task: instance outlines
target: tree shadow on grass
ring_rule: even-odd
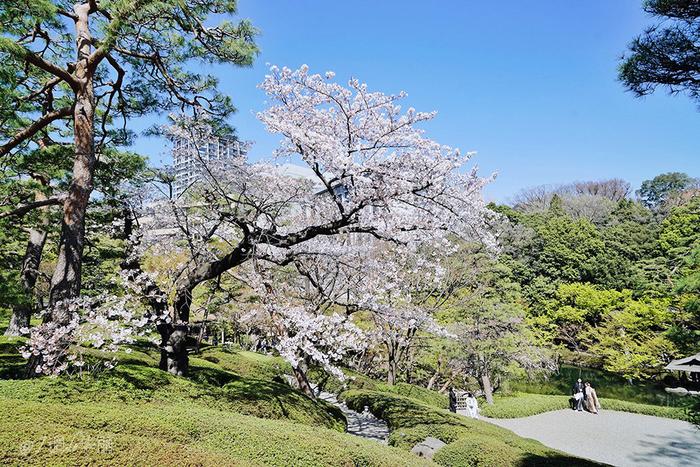
[[[231,402],[251,403],[266,405],[274,404],[278,407],[281,414],[286,418],[302,417],[319,422],[326,426],[339,423],[345,426],[346,420],[340,409],[322,400],[313,400],[285,383],[249,378],[241,378],[230,382],[223,387],[223,396]]]

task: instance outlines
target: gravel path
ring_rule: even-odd
[[[636,414],[604,410],[598,415],[568,410],[561,410],[518,419],[484,419],[490,422],[511,430],[521,436],[535,439],[550,447],[578,456],[621,467],[632,466],[700,466],[700,430],[688,422]]]
[[[361,437],[377,441],[386,445],[389,434],[389,430],[387,424],[382,420],[375,417],[370,413],[359,413],[352,410],[344,403],[340,403],[337,399],[335,395],[327,392],[321,391],[318,395],[319,398],[340,408],[347,420],[347,433]]]

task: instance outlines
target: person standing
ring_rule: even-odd
[[[597,394],[595,390],[588,381],[586,382],[584,392],[585,398],[585,402],[586,410],[594,414],[598,414],[598,410],[600,409],[600,403],[597,397]]]
[[[585,389],[581,379],[579,378],[573,387],[572,392],[575,401],[574,406],[575,406],[575,410],[579,411],[583,411],[583,407],[585,395],[584,389]]]
[[[449,410],[454,413],[456,413],[456,395],[454,389],[455,388],[450,387],[449,392]]]
[[[468,413],[471,418],[478,419],[479,417],[479,411],[477,399],[473,395],[470,391],[467,394],[466,402]]]

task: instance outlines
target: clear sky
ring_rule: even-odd
[[[295,68],[306,62],[313,72],[335,71],[339,80],[356,77],[373,89],[388,93],[408,92],[404,106],[424,111],[438,110],[437,118],[425,126],[428,135],[441,143],[479,152],[473,161],[484,175],[498,171],[498,178],[487,190],[487,198],[504,202],[523,187],[617,177],[627,179],[635,188],[646,179],[666,171],[681,171],[700,177],[700,111],[686,96],[668,96],[664,91],[643,99],[633,98],[616,79],[618,59],[629,41],[654,21],[641,11],[641,0],[540,0],[529,2],[518,0],[405,1],[391,0],[239,0],[239,16],[250,18],[261,31],[258,42],[262,51],[253,68],[216,67],[213,71],[240,111],[230,120],[242,139],[255,141],[252,158],[268,158],[280,138],[267,133],[254,114],[263,108],[265,96],[256,87],[266,73],[268,63]],[[157,161],[168,162],[162,141],[141,137],[135,148]]]

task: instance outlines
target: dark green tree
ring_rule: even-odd
[[[526,313],[520,293],[520,286],[514,280],[510,269],[487,253],[478,249],[466,247],[456,255],[459,259],[460,267],[468,269],[472,273],[467,275],[454,296],[439,314],[439,318],[456,338],[456,346],[444,349],[448,357],[447,366],[455,366],[461,371],[476,379],[488,403],[493,404],[493,394],[502,382],[522,373],[531,373],[552,369],[553,362],[545,350],[537,346],[536,340],[526,321]]]
[[[110,149],[129,144],[129,119],[152,113],[173,110],[222,122],[234,109],[229,98],[218,91],[216,78],[198,71],[202,64],[224,63],[239,66],[250,65],[257,52],[254,37],[256,32],[248,20],[233,23],[228,18],[237,12],[235,0],[21,0],[7,0],[0,3],[0,59],[3,65],[0,75],[0,158],[36,151],[42,139],[47,146],[61,146],[68,150],[71,171],[70,180],[65,194],[16,206],[17,213],[52,204],[63,207],[56,265],[51,281],[49,303],[54,310],[45,319],[61,324],[70,320],[68,311],[52,305],[80,295],[87,209],[95,183],[95,170],[99,160],[106,157]]]
[[[678,172],[669,172],[657,176],[650,180],[645,180],[641,185],[640,189],[636,193],[647,207],[652,208],[662,207],[666,203],[673,197],[690,188],[697,183],[697,180],[684,173]]]
[[[33,310],[42,308],[43,296],[34,293],[42,264],[53,264],[54,256],[47,262],[43,260],[44,248],[48,238],[55,240],[60,233],[60,208],[48,205],[23,213],[13,206],[22,206],[59,196],[66,191],[70,182],[70,158],[66,156],[67,148],[60,145],[41,145],[36,151],[15,153],[5,158],[6,164],[5,169],[0,175],[0,190],[5,208],[0,208],[0,219],[7,221],[0,225],[0,230],[8,240],[5,245],[27,242],[19,267],[12,267],[9,261],[4,273],[13,278],[11,284],[17,277],[21,286],[21,292],[3,296],[3,302],[12,309],[12,315],[5,335],[19,335],[21,328],[28,327]],[[130,213],[125,213],[129,195],[123,191],[123,186],[128,180],[132,183],[145,180],[146,170],[145,160],[140,156],[130,152],[105,149],[95,168],[95,199],[87,213],[88,225],[86,236],[89,251],[87,255],[93,267],[102,255],[116,258],[124,255],[124,247],[113,243],[107,247],[104,241],[97,241],[112,236],[114,222],[125,223],[124,219],[130,219]],[[102,286],[110,284],[106,274],[88,271],[88,276],[93,280],[86,286],[93,289],[97,284],[94,280],[102,280]],[[98,287],[97,294],[105,288]]]
[[[672,94],[685,93],[692,99],[700,103],[700,22],[700,3],[696,0],[646,0],[643,7],[646,12],[661,20],[659,24],[649,28],[641,35],[634,39],[630,45],[628,54],[623,55],[619,70],[619,78],[626,88],[638,96],[644,96],[654,92],[659,87],[665,87]]]
[[[85,215],[93,188],[96,163],[108,147],[128,143],[128,123],[131,118],[150,113],[172,110],[186,111],[222,120],[234,110],[229,98],[218,92],[216,78],[193,71],[198,63],[227,63],[235,65],[250,65],[257,52],[253,39],[256,31],[247,20],[235,23],[225,20],[214,26],[210,22],[236,13],[236,0],[168,0],[152,1],[130,0],[8,0],[0,3],[0,59],[3,63],[0,84],[0,156],[36,149],[39,138],[47,138],[53,143],[71,148],[71,179],[65,198],[51,198],[28,206],[59,204],[64,207],[56,268],[52,278],[50,298],[51,304],[80,294],[82,257],[85,237]]]

